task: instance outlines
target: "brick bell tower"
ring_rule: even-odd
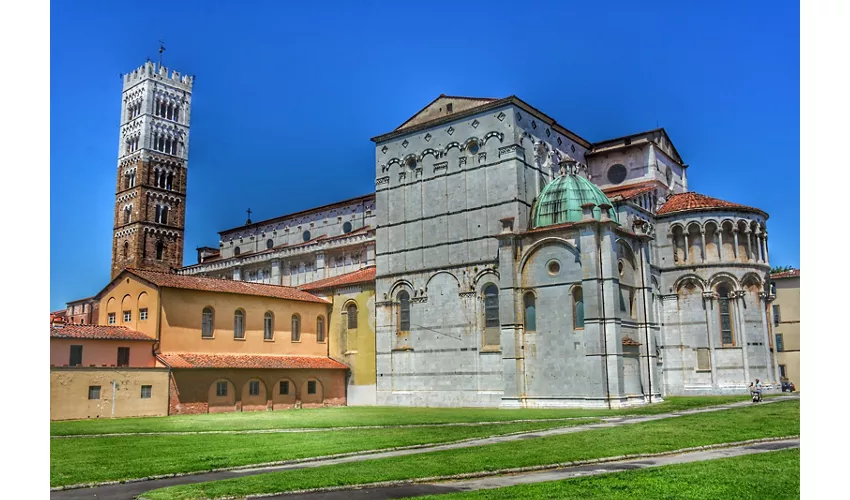
[[[167,271],[183,266],[183,257],[189,130],[193,76],[183,75],[149,61],[144,66],[122,76],[123,87],[113,239],[111,277],[115,276],[127,267]]]

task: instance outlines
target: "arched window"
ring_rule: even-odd
[[[499,304],[498,287],[494,284],[489,284],[484,289],[484,310],[485,328],[483,342],[484,346],[500,346],[500,331]]]
[[[131,219],[131,209],[129,206],[124,208],[124,220],[125,224],[130,223]]]
[[[204,307],[202,314],[202,338],[213,338],[213,325],[214,315],[213,310],[209,307]]]
[[[293,314],[291,321],[291,340],[294,342],[300,342],[300,318],[297,314]]]
[[[317,332],[316,336],[317,342],[323,342],[325,341],[324,318],[321,316],[317,316]]]
[[[536,298],[534,294],[529,292],[524,295],[524,327],[525,331],[536,331]]]
[[[583,329],[585,316],[584,312],[583,295],[583,291],[581,287],[575,287],[572,293],[573,301],[573,309],[574,329]]]
[[[403,291],[398,295],[399,305],[399,331],[405,332],[410,331],[410,308],[409,295],[407,291]]]
[[[274,244],[274,243],[273,239],[268,239],[266,243],[267,250],[273,248]]]
[[[304,231],[302,235],[303,241],[309,241],[311,237],[310,231]]]
[[[273,340],[273,314],[269,311],[265,313],[264,320],[264,340]]]
[[[352,225],[350,221],[348,221],[343,224],[343,232],[346,233],[350,232],[352,229]]]
[[[241,309],[237,309],[234,314],[234,339],[244,339],[244,313]]]
[[[156,206],[155,204],[155,218],[154,216],[155,222],[159,222],[161,213],[161,206],[157,204]]]
[[[160,223],[165,224],[167,224],[168,213],[169,209],[166,205],[161,208],[160,217]]]
[[[718,301],[718,309],[720,325],[722,346],[735,346],[732,323],[731,310],[729,302],[730,288],[724,283],[717,287]]]
[[[126,259],[127,259],[128,256],[129,244],[126,240],[123,245],[123,258]]]
[[[167,190],[171,190],[172,189],[173,179],[173,173],[169,173],[167,176],[166,183],[166,188]]]
[[[173,116],[174,121],[179,121],[179,106],[175,106],[174,111],[174,118]]]
[[[358,313],[356,305],[352,303],[347,306],[347,325],[348,329],[357,329],[357,313]]]
[[[161,260],[163,259],[164,249],[164,244],[161,240],[157,242],[156,249],[156,258],[157,260]]]

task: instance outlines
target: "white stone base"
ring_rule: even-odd
[[[352,385],[348,387],[347,402],[347,406],[373,406],[377,405],[377,394],[376,385]]]
[[[499,406],[503,409],[535,408],[546,409],[578,408],[593,409],[609,409],[609,402],[604,398],[503,398]],[[636,396],[628,396],[621,398],[611,398],[610,403],[610,408],[625,408],[641,406],[649,404],[649,398],[643,395]],[[656,394],[652,396],[652,404],[659,403],[664,401],[660,394]]]

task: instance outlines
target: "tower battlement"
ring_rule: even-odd
[[[123,91],[147,79],[159,80],[176,86],[183,89],[191,91],[195,77],[188,75],[181,75],[177,70],[170,70],[166,67],[149,61],[132,71],[122,75],[123,83]]]

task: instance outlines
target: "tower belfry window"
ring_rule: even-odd
[[[156,251],[156,258],[157,260],[161,260],[163,259],[164,249],[164,244],[161,240],[157,242]]]

